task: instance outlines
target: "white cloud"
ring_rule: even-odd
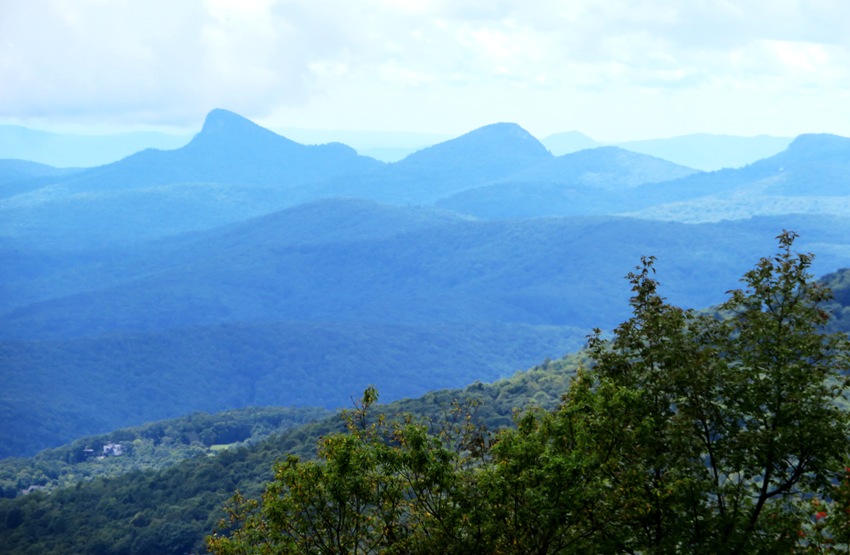
[[[341,0],[73,0],[0,1],[0,119],[24,121],[35,118],[197,125],[207,109],[224,106],[271,125],[342,128],[366,127],[458,132],[493,121],[514,120],[540,133],[579,128],[588,133],[619,135],[628,138],[696,131],[797,133],[806,125],[850,135],[850,121],[837,108],[850,90],[850,4],[843,0],[570,0],[361,0],[355,3]],[[773,95],[757,102],[758,93]],[[755,126],[773,121],[770,129]]]

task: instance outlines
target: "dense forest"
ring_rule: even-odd
[[[196,136],[171,150],[148,149],[99,167],[64,169],[18,160],[0,160],[0,541],[3,552],[124,554],[276,551],[669,552],[825,551],[847,547],[841,475],[846,455],[845,338],[850,326],[850,271],[850,211],[850,138],[804,134],[740,166],[704,171],[613,146],[557,154],[515,123],[491,124],[385,164],[341,144],[302,145],[225,110],[213,110]],[[783,228],[780,250],[751,268]],[[626,284],[619,278],[642,259]],[[336,527],[316,524],[336,516]]]
[[[192,140],[169,150],[145,149],[103,166],[65,170],[19,160],[0,160],[0,457],[26,457],[80,438],[197,412],[213,413],[252,406],[343,407],[366,384],[375,384],[385,402],[506,377],[547,357],[554,360],[578,349],[593,326],[610,330],[627,316],[628,290],[620,279],[643,254],[657,255],[671,303],[696,308],[717,304],[782,228],[800,232],[799,248],[819,253],[812,271],[819,275],[850,265],[850,198],[846,194],[850,139],[829,135],[804,135],[782,144],[748,165],[707,172],[617,147],[592,148],[558,155],[516,123],[491,124],[423,149],[388,165],[339,144],[315,146],[296,143],[227,110],[213,110]]]
[[[207,539],[213,553],[656,553],[818,553],[850,550],[850,408],[848,404],[850,341],[844,334],[820,334],[828,316],[820,306],[831,294],[809,280],[810,255],[791,253],[794,234],[780,235],[780,253],[759,263],[714,314],[692,312],[667,304],[658,290],[652,258],[646,258],[630,277],[632,316],[605,339],[599,331],[589,340],[587,368],[580,368],[558,407],[550,412],[527,412],[516,420],[517,427],[488,436],[463,409],[440,423],[407,418],[392,423],[369,414],[378,393],[368,388],[359,407],[346,415],[347,432],[324,437],[319,444],[319,461],[303,463],[294,455],[280,463],[260,502],[237,496],[230,510],[231,529]]]
[[[596,335],[582,354],[551,362],[493,384],[476,383],[463,390],[441,391],[390,405],[376,405],[374,389],[351,411],[275,435],[252,445],[188,459],[158,471],[133,471],[114,478],[98,478],[49,493],[38,492],[0,502],[0,537],[12,553],[185,553],[204,549],[204,536],[215,553],[243,553],[272,547],[280,552],[346,552],[355,549],[379,552],[468,551],[560,553],[596,551],[645,552],[713,552],[821,551],[847,545],[842,509],[848,497],[840,479],[847,454],[847,408],[844,396],[846,359],[847,272],[837,272],[815,285],[807,275],[810,256],[793,254],[787,242],[777,255],[762,260],[723,305],[709,312],[684,311],[663,300],[649,259],[632,274],[632,316],[610,336]],[[337,528],[305,529],[318,523],[316,507],[348,514]],[[302,542],[333,536],[338,543],[333,550]],[[836,288],[832,302],[821,284]],[[839,335],[820,335],[824,324]],[[237,489],[242,496],[226,503]]]

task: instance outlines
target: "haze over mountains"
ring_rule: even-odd
[[[0,362],[4,386],[0,395],[3,455],[25,454],[84,435],[201,410],[221,410],[254,404],[341,406],[371,383],[390,399],[497,378],[578,348],[591,327],[611,328],[626,315],[629,292],[623,277],[645,255],[656,255],[665,294],[675,303],[700,308],[716,303],[746,269],[768,251],[782,228],[801,232],[798,248],[815,251],[817,274],[850,265],[850,138],[804,134],[778,153],[740,168],[709,172],[617,147],[596,147],[558,156],[517,124],[497,123],[434,145],[388,165],[342,144],[302,145],[229,112],[214,109],[195,138],[173,150],[146,149],[104,166],[69,171],[20,160],[0,160]]]
[[[90,167],[111,163],[136,152],[149,148],[164,150],[180,148],[191,139],[190,135],[146,131],[96,135],[88,135],[48,132],[12,125],[0,125],[0,159],[21,159],[58,167]],[[602,146],[618,146],[634,152],[646,154],[705,171],[739,167],[777,153],[787,147],[792,138],[762,135],[750,137],[704,134],[697,134],[666,138],[634,140],[623,142],[600,142],[578,131],[568,131],[543,137],[541,143],[556,156]],[[448,135],[428,133],[350,130],[317,130],[293,128],[283,128],[275,132],[305,145],[341,142],[354,148],[361,154],[386,162],[396,162],[420,150],[453,138]]]

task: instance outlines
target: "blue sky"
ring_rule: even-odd
[[[228,108],[270,128],[361,129],[457,134],[497,121],[515,121],[539,137],[577,129],[599,140],[612,141],[663,137],[698,132],[743,135],[767,134],[789,136],[807,132],[828,132],[850,136],[850,2],[843,0],[297,0],[0,0],[0,122],[43,128],[93,131],[131,129],[197,130],[210,108]]]

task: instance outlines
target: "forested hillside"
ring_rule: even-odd
[[[318,437],[343,429],[339,415],[273,437],[248,447],[225,450],[214,455],[191,458],[161,471],[132,472],[113,479],[99,478],[48,494],[37,491],[17,499],[0,500],[0,537],[12,554],[30,549],[46,554],[74,552],[83,553],[185,553],[202,548],[204,537],[215,529],[219,520],[224,517],[223,506],[236,489],[249,496],[258,496],[266,482],[273,478],[272,467],[286,452],[313,458]],[[382,410],[391,415],[407,412],[438,419],[451,410],[452,401],[480,403],[476,411],[478,421],[493,429],[509,425],[515,408],[532,404],[548,408],[557,404],[561,392],[565,391],[575,365],[575,361],[558,361],[545,364],[494,384],[476,383],[462,390],[435,391],[418,398],[388,404]]]
[[[342,421],[336,416],[244,448],[225,451],[213,457],[192,458],[160,472],[135,472],[109,480],[96,480],[50,494],[36,492],[18,499],[0,501],[0,536],[14,553],[29,549],[44,553],[62,553],[72,551],[83,553],[180,553],[200,548],[203,536],[211,532],[223,514],[221,506],[234,490],[238,489],[249,498],[258,496],[264,482],[272,479],[271,466],[289,452],[309,459],[314,455],[317,438],[342,429]],[[445,390],[379,407],[380,412],[390,415],[409,413],[438,422],[452,413],[452,405],[471,408],[474,423],[495,431],[512,423],[515,410],[535,406],[548,411],[557,406],[568,387],[580,360],[577,356],[541,365],[492,384],[476,383],[462,390]],[[849,270],[842,270],[827,277],[826,282],[835,288],[835,302],[830,307],[831,314],[842,314],[850,309],[846,303],[850,286]],[[845,319],[833,320],[833,330],[848,331]],[[658,278],[666,283],[663,273]]]
[[[17,161],[0,163],[0,338],[2,438],[0,456],[25,455],[87,435],[197,411],[217,411],[257,404],[339,407],[364,383],[374,383],[389,401],[429,390],[497,379],[544,358],[557,358],[577,347],[593,326],[609,329],[626,316],[627,289],[619,279],[644,255],[657,255],[668,278],[670,301],[698,308],[716,303],[783,228],[800,232],[799,248],[819,253],[812,271],[820,275],[850,265],[850,223],[841,181],[848,175],[846,139],[832,136],[800,136],[783,153],[739,169],[706,173],[609,146],[555,157],[530,133],[510,122],[486,126],[386,165],[339,144],[304,146],[224,110],[213,110],[190,143],[169,151],[147,150],[108,165],[82,170],[63,170]],[[622,217],[621,212],[670,220]]]
[[[218,555],[239,552],[320,553],[554,553],[808,553],[841,552],[850,547],[850,413],[849,340],[845,333],[823,334],[828,317],[821,307],[831,294],[810,280],[811,254],[792,252],[794,233],[782,233],[778,254],[761,259],[713,315],[670,306],[661,295],[652,257],[645,258],[630,276],[632,316],[605,339],[598,331],[589,340],[586,367],[580,367],[556,410],[528,412],[517,419],[517,427],[489,435],[462,406],[437,423],[412,417],[390,422],[371,412],[378,393],[368,388],[356,410],[345,415],[346,432],[321,438],[318,462],[303,462],[292,455],[277,465],[275,476],[258,502],[237,495],[230,508],[231,521],[207,540],[209,549]]]
[[[136,454],[151,458],[150,468],[108,478],[103,466],[73,467],[81,446],[60,447],[84,436],[104,439],[80,440],[103,449],[131,427],[202,411],[211,413],[254,406],[345,408],[369,385],[377,387],[388,413],[410,412],[438,419],[457,401],[480,400],[475,421],[496,430],[511,425],[513,409],[537,405],[551,410],[569,385],[578,360],[561,357],[580,348],[595,326],[609,332],[629,316],[629,285],[621,280],[644,256],[655,256],[667,300],[677,306],[699,309],[719,303],[785,228],[801,233],[795,247],[818,254],[810,270],[837,288],[830,329],[843,331],[848,323],[845,267],[850,267],[846,139],[832,136],[801,136],[780,154],[739,169],[706,173],[611,147],[555,157],[519,125],[490,125],[387,165],[361,156],[343,145],[303,146],[226,111],[213,111],[193,141],[173,151],[145,151],[97,169],[63,170],[15,161],[0,163],[0,373],[0,457],[22,457],[54,446],[34,460],[11,461],[3,486],[7,496],[32,486],[76,483],[73,487],[34,493],[0,504],[0,524],[13,552],[184,553],[200,547],[220,516],[224,501],[236,487],[256,497],[271,476],[272,463],[289,451],[312,457],[319,435],[342,430],[339,418],[317,422],[250,445],[213,454],[222,426],[196,417],[185,434],[167,424],[165,446],[139,432]],[[235,442],[251,442],[277,428],[259,424]],[[488,385],[547,358],[558,361]],[[294,410],[283,420],[293,423],[311,413]],[[112,469],[136,468],[129,456]]]
[[[295,322],[231,325],[172,330],[167,333],[123,333],[91,338],[3,342],[0,351],[0,363],[6,373],[2,402],[5,420],[16,424],[2,429],[1,456],[28,456],[48,446],[60,445],[81,436],[102,433],[124,426],[179,416],[192,411],[216,411],[249,406],[319,406],[333,408],[347,405],[365,383],[380,385],[389,399],[420,395],[434,388],[454,387],[481,379],[493,380],[534,364],[541,352],[555,358],[580,347],[587,333],[577,329],[481,323],[428,325],[398,325]]]

